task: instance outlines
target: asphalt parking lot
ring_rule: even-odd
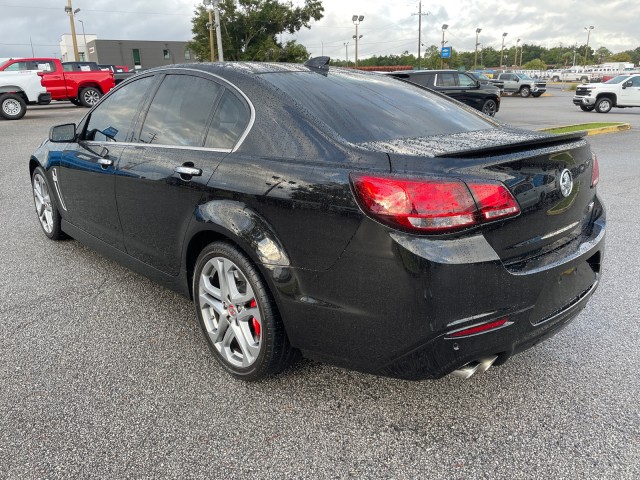
[[[572,324],[549,340],[480,375],[464,380],[452,377],[416,383],[365,375],[306,360],[272,380],[249,384],[233,380],[218,367],[198,329],[191,302],[106,259],[73,240],[54,243],[44,238],[34,212],[26,160],[54,124],[78,121],[86,110],[65,103],[30,109],[22,121],[0,121],[0,210],[4,228],[0,229],[0,478],[342,478],[517,479],[521,478],[640,479],[640,410],[638,406],[640,350],[640,248],[638,241],[640,210],[640,165],[637,150],[640,140],[640,109],[615,110],[606,115],[582,112],[570,102],[571,93],[558,90],[538,99],[505,97],[496,119],[528,128],[594,121],[628,121],[635,127],[631,131],[589,137],[600,160],[600,191],[608,210],[607,248],[602,283],[588,306]]]

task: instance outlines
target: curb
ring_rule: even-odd
[[[586,131],[588,136],[609,133],[613,133],[632,129],[630,123],[621,123],[612,126],[604,127],[599,127],[590,129],[585,127],[584,131]],[[578,125],[582,124],[575,124],[571,125],[563,125],[559,126],[540,129],[538,130],[545,132],[558,128],[569,127]]]

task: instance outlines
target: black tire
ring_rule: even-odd
[[[597,101],[595,105],[595,110],[599,113],[607,113],[612,109],[613,105],[613,100],[607,97],[603,97],[598,100]]]
[[[45,173],[41,166],[37,166],[33,173],[31,181],[36,211],[40,225],[45,235],[52,240],[60,240],[66,237],[61,228],[61,216],[57,207],[56,200]]]
[[[497,109],[497,102],[492,99],[487,99],[484,103],[482,108],[481,111],[485,114],[492,117],[496,115]]]
[[[541,96],[543,94],[541,93],[537,92],[539,93],[532,93],[531,95],[535,98],[537,98]]]
[[[551,81],[554,82],[559,82],[560,80],[561,79],[557,76],[553,76],[555,77],[552,77]]]
[[[82,105],[88,108],[90,108],[97,103],[102,96],[103,95],[101,91],[94,87],[86,87],[81,90],[79,94],[79,100]]]
[[[527,86],[522,86],[519,91],[520,96],[524,98],[525,98],[529,97],[530,93],[530,88]]]
[[[583,111],[588,112],[590,112],[594,110],[595,106],[591,105],[587,106],[583,105],[580,105],[580,109]]]
[[[225,370],[235,377],[247,381],[254,381],[277,373],[288,367],[297,355],[297,351],[291,347],[275,304],[265,282],[251,260],[233,245],[225,242],[214,242],[203,249],[196,262],[192,281],[194,305],[201,330],[215,358]]]
[[[73,104],[77,106],[81,107],[84,105],[76,98],[70,98],[69,101]]]
[[[589,83],[589,78],[587,77],[581,77],[580,81],[584,83]]]
[[[20,95],[12,93],[7,93],[0,95],[0,116],[5,119],[10,120],[16,120],[21,119],[25,115],[27,108],[25,101]]]

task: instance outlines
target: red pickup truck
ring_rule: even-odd
[[[53,100],[68,100],[79,106],[91,107],[106,93],[115,86],[114,76],[112,72],[104,71],[65,71],[59,59],[51,58],[21,58],[19,59],[10,59],[0,66],[0,71],[13,71],[38,70],[43,79],[42,84],[51,95]]]

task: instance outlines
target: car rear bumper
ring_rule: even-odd
[[[386,232],[387,246],[377,233],[379,225],[367,225],[367,220],[339,261],[326,272],[298,271],[287,277],[286,287],[277,287],[278,301],[292,345],[302,350],[306,356],[369,373],[414,380],[441,377],[473,361],[490,356],[498,355],[497,364],[551,336],[577,316],[597,288],[605,244],[605,216],[603,212],[588,232],[552,260],[525,272],[513,271],[502,263],[481,234],[471,240],[435,243],[423,237]],[[455,332],[505,318],[507,322],[499,328],[456,338]]]

